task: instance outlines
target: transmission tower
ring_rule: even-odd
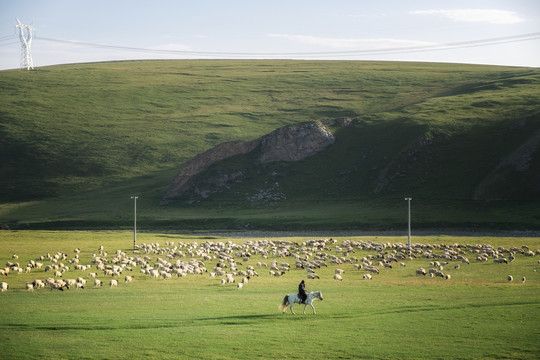
[[[31,45],[33,34],[31,33],[35,30],[32,25],[26,25],[21,23],[17,17],[18,25],[15,26],[19,29],[19,37],[21,41],[21,68],[25,68],[29,70],[33,69],[33,63],[31,53]]]

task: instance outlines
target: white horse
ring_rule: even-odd
[[[299,298],[297,294],[290,294],[285,296],[282,302],[279,307],[284,314],[287,310],[287,306],[290,305],[290,312],[294,315],[293,307],[294,303],[302,303],[301,299]],[[312,309],[314,314],[316,314],[315,309],[312,303],[314,299],[323,300],[322,293],[319,291],[315,292],[311,292],[307,294],[307,297],[303,311],[303,314],[305,314],[306,307],[309,305]]]

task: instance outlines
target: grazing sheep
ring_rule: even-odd
[[[367,274],[367,273],[363,275],[363,279],[366,280],[371,280],[372,278],[371,274]]]
[[[237,289],[239,289],[239,290],[243,288],[243,284],[244,283],[241,282],[237,283]]]
[[[134,281],[133,280],[133,276],[128,275],[125,277],[125,281],[126,283]]]
[[[51,291],[55,289],[62,291],[64,291],[64,287],[67,289],[69,289],[69,287],[67,283],[65,281],[61,280],[54,280],[53,278],[53,281],[48,281],[50,285],[51,289]]]
[[[440,278],[445,278],[445,274],[444,273],[440,271],[436,271],[435,274],[435,276],[442,277]]]
[[[446,280],[450,280],[451,279],[451,275],[450,274],[446,274],[445,277]]]
[[[426,272],[424,268],[420,268],[416,270],[416,275],[421,275],[425,276],[426,274]]]
[[[380,272],[379,268],[378,268],[375,266],[365,266],[365,270],[370,272],[372,273],[379,274]]]
[[[340,275],[344,273],[344,270],[337,268],[335,270],[335,274],[336,274]]]
[[[524,275],[521,280],[523,284],[524,282],[525,284],[526,278]]]
[[[507,279],[509,282],[513,281],[513,277],[510,275],[508,275]]]
[[[26,285],[26,290],[29,291],[33,291],[34,289],[34,283],[32,282],[27,282]]]
[[[457,264],[453,267],[456,269],[460,269],[460,264]]]
[[[113,280],[110,280],[109,285],[112,289],[112,287],[117,287],[118,285],[118,281],[116,279],[112,279]]]
[[[337,274],[334,275],[334,280],[338,281],[342,281],[343,280],[341,275]]]
[[[102,286],[103,284],[101,280],[97,279],[94,280],[94,285],[95,287]]]
[[[162,272],[162,276],[164,280],[169,280],[173,277],[172,276],[170,273],[166,272]]]
[[[0,285],[0,291],[2,292],[7,291],[9,286],[8,283],[4,282],[1,282]]]
[[[308,273],[307,276],[308,279],[320,279],[320,277],[315,273]]]

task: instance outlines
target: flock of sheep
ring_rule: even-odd
[[[411,275],[438,277],[449,280],[451,276],[446,270],[449,265],[456,271],[473,261],[509,264],[518,256],[533,257],[540,254],[540,248],[533,251],[526,246],[505,248],[501,247],[496,248],[487,244],[415,244],[409,249],[406,244],[356,240],[344,240],[339,243],[333,239],[319,239],[300,242],[273,240],[248,241],[242,244],[236,244],[230,241],[222,242],[167,242],[164,247],[157,243],[138,245],[134,251],[121,251],[107,252],[102,245],[85,262],[80,258],[81,250],[76,248],[70,254],[63,252],[49,253],[21,263],[15,253],[0,271],[0,276],[7,280],[0,283],[0,291],[4,292],[9,289],[8,279],[21,273],[35,273],[43,278],[27,282],[24,289],[31,291],[48,287],[52,290],[83,289],[87,286],[101,287],[105,284],[112,288],[117,287],[121,278],[126,284],[134,281],[136,272],[153,279],[169,280],[173,277],[208,274],[211,279],[218,279],[222,285],[234,284],[239,290],[262,271],[271,276],[279,277],[295,271],[295,278],[320,279],[319,269],[334,266],[333,280],[342,281],[345,275],[343,267],[350,263],[354,271],[363,271],[362,279],[371,280],[375,276],[396,266],[406,267],[407,262],[419,258],[426,259],[431,267],[411,270]],[[513,276],[508,274],[507,281],[513,281]],[[526,280],[524,275],[520,281]]]

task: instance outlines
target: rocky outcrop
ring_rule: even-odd
[[[514,198],[519,198],[521,193],[528,193],[527,200],[537,199],[540,195],[540,179],[538,165],[538,157],[540,154],[540,130],[537,130],[529,139],[501,161],[496,167],[476,188],[474,194],[473,199],[478,200],[506,200],[504,196],[500,197],[503,192],[506,196],[513,195]],[[536,163],[536,168],[533,167]]]
[[[236,155],[245,154],[256,148],[259,144],[257,140],[249,142],[239,140],[237,141],[225,142],[198,155],[189,160],[181,167],[179,172],[170,184],[165,196],[162,201],[163,204],[176,197],[190,187],[191,183],[190,180],[199,173],[205,170],[213,164],[220,161]]]
[[[180,169],[177,175],[171,183],[162,201],[165,204],[180,196],[189,189],[197,186],[194,182],[195,176],[208,169],[211,165],[234,156],[257,152],[256,164],[263,164],[278,161],[299,161],[317,153],[335,142],[334,136],[322,122],[314,122],[298,125],[292,125],[283,127],[252,141],[234,141],[223,143],[202,153],[187,161]],[[220,174],[220,180],[215,184],[217,188],[227,187],[227,180],[241,181],[241,174],[236,168],[234,177],[227,174]],[[326,122],[332,125],[346,126],[350,124],[350,119],[343,118]],[[205,195],[213,191],[205,190]]]
[[[316,123],[310,123],[297,126],[287,126],[276,130],[254,141],[260,141],[261,153],[259,159],[260,163],[267,163],[277,161],[298,161],[310,156],[324,149],[329,145],[334,143],[335,139],[333,135],[320,121]]]

